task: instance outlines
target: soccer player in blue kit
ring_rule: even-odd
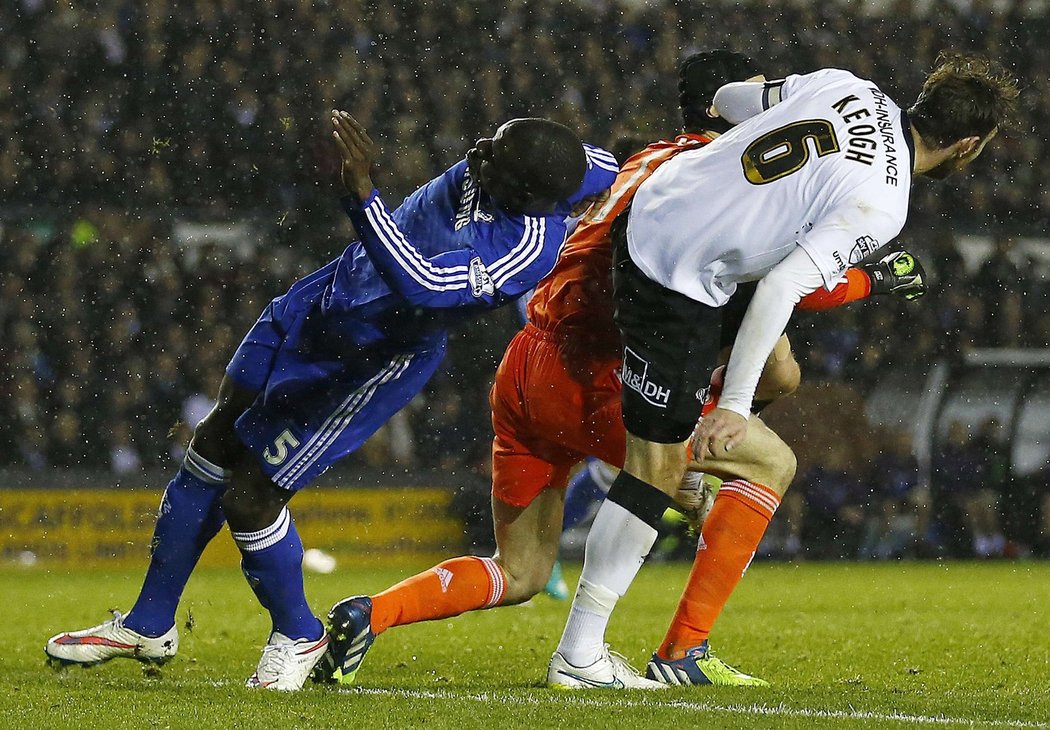
[[[618,171],[614,157],[604,150],[583,144],[573,131],[548,119],[511,119],[490,138],[480,139],[461,161],[414,192],[391,213],[372,183],[371,172],[377,149],[362,126],[347,113],[332,111],[333,132],[342,160],[343,204],[359,236],[337,259],[301,280],[267,306],[230,361],[213,410],[196,428],[183,464],[163,495],[151,548],[151,560],[140,595],[130,612],[92,628],[51,637],[44,651],[58,663],[92,665],[122,656],[158,663],[171,659],[179,647],[174,615],[185,584],[203,550],[226,520],[242,555],[243,574],[272,619],[272,633],[248,686],[297,691],[325,651],[329,638],[306,602],[302,573],[303,546],[286,505],[292,495],[362,443],[422,389],[443,358],[449,324],[513,301],[552,270],[566,236],[566,216],[611,185]]]

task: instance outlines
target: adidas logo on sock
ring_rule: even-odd
[[[447,592],[450,583],[453,577],[453,573],[446,569],[439,567],[435,567],[431,570],[438,576],[443,593]]]

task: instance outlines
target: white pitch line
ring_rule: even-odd
[[[1019,720],[994,720],[955,718],[942,715],[927,716],[898,713],[886,713],[858,710],[832,710],[792,707],[782,704],[773,706],[757,704],[749,705],[720,705],[674,700],[667,701],[618,699],[614,707],[664,708],[693,712],[800,718],[887,721],[917,724],[949,726],[953,725],[1032,729],[1050,728],[1046,723]],[[533,706],[569,702],[578,706],[606,709],[613,705],[576,695],[556,694],[549,702],[537,697],[492,693],[459,694],[455,692],[355,687],[347,693],[421,700],[430,699],[487,703],[497,702]]]

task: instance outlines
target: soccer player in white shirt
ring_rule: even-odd
[[[657,537],[656,525],[684,475],[689,437],[695,456],[721,455],[743,440],[759,374],[801,297],[823,286],[831,288],[846,269],[895,238],[906,220],[912,174],[940,178],[968,166],[998,132],[1019,95],[1015,84],[982,57],[944,55],[926,81],[916,102],[906,113],[873,83],[842,70],[827,69],[778,81],[734,83],[718,90],[714,110],[738,125],[702,150],[683,153],[659,168],[636,192],[624,235],[614,239],[614,282],[617,323],[624,341],[623,414],[628,433],[625,465],[599,510],[589,534],[583,573],[557,653],[574,667],[586,667],[604,651],[604,631],[617,600],[625,593]],[[742,482],[720,492],[712,509],[723,511],[722,522],[737,527],[722,533],[721,583],[730,591],[749,563],[780,499],[772,490]],[[702,405],[699,398],[717,356],[723,306],[741,283],[760,281],[735,340],[719,405],[695,427]],[[665,644],[649,666],[650,676],[687,670],[688,658],[703,647]],[[688,591],[678,611],[688,610]]]

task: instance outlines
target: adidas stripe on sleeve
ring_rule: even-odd
[[[493,240],[492,251],[482,252],[470,246],[429,256],[420,251],[401,231],[376,190],[360,207],[351,199],[344,199],[346,211],[359,234],[367,254],[388,285],[413,305],[430,308],[450,308],[464,306],[497,306],[529,289],[550,270],[561,244],[556,231],[548,231],[548,218],[524,216],[522,230],[509,230],[505,225],[494,230],[494,235],[506,234],[506,246],[500,240]],[[553,252],[545,249],[553,245]]]
[[[566,200],[570,207],[583,199],[597,195],[611,187],[619,171],[619,166],[614,156],[605,149],[584,143],[584,147],[586,155],[587,167],[580,189]]]

